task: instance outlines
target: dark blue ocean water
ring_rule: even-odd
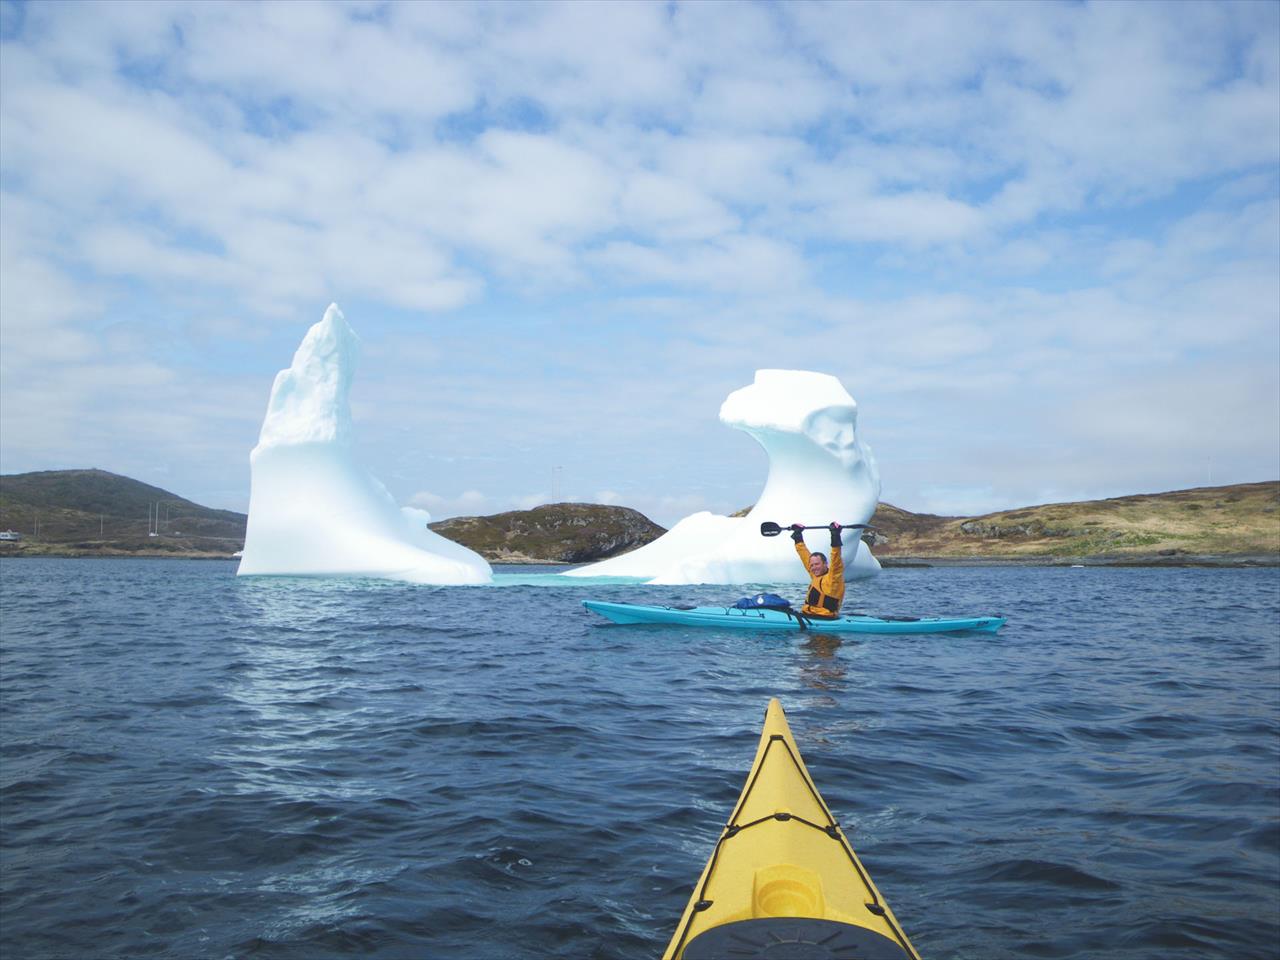
[[[607,625],[579,607],[581,597],[654,602],[715,602],[746,589],[528,583],[509,575],[501,588],[449,588],[317,580],[237,580],[230,562],[12,559],[0,562],[0,954],[6,957],[260,957],[647,958],[661,953],[747,774],[768,697],[781,698],[815,781],[924,957],[1275,958],[1280,940],[1280,570],[989,568],[892,569],[851,589],[850,605],[882,613],[1006,613],[1011,623],[997,637],[833,638]]]

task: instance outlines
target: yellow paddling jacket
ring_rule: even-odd
[[[832,618],[837,616],[845,593],[845,584],[843,574],[843,560],[840,546],[833,545],[828,555],[829,569],[821,578],[810,574],[811,581],[805,603],[801,608],[801,613],[807,616]],[[796,550],[807,571],[811,553],[801,539],[795,543]]]

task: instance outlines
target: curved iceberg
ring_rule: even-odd
[[[730,394],[720,409],[720,421],[754,436],[769,456],[769,473],[760,498],[745,518],[729,517],[703,512],[686,517],[659,539],[628,554],[565,572],[570,576],[636,576],[657,584],[808,582],[788,535],[764,539],[758,530],[762,521],[815,525],[868,522],[877,505],[880,491],[879,471],[870,449],[857,438],[857,403],[834,376],[807,371],[758,370],[753,383]],[[844,556],[847,580],[875,575],[881,566],[853,531],[845,534]],[[822,529],[805,533],[809,548],[827,552],[830,536]]]
[[[348,395],[360,343],[335,303],[306,334],[289,368],[277,374],[257,446],[251,452],[251,493],[245,546],[237,575],[339,575],[373,577],[436,584],[479,584],[493,580],[490,566],[481,556],[427,529],[428,513],[410,508],[400,509],[384,486],[355,462],[352,450],[352,428]]]

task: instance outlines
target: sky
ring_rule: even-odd
[[[768,462],[751,438],[718,422],[719,404],[763,367],[816,370],[837,376],[859,403],[859,434],[879,461],[884,500],[911,511],[969,515],[1033,504],[1280,478],[1280,3],[301,3],[19,3],[0,1],[0,472],[96,467],[144,480],[209,506],[247,510],[250,461],[274,376],[330,302],[338,302],[364,345],[352,393],[359,459],[398,499],[442,517],[527,508],[554,499],[630,505],[666,526],[694,511],[732,512],[754,503]]]

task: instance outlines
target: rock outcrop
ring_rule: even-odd
[[[540,506],[527,511],[516,511],[481,517],[459,517],[431,523],[431,530],[473,550],[491,562],[519,563],[524,562],[583,563],[612,557],[651,542],[667,531],[637,511],[623,507],[578,503],[560,503]]]

